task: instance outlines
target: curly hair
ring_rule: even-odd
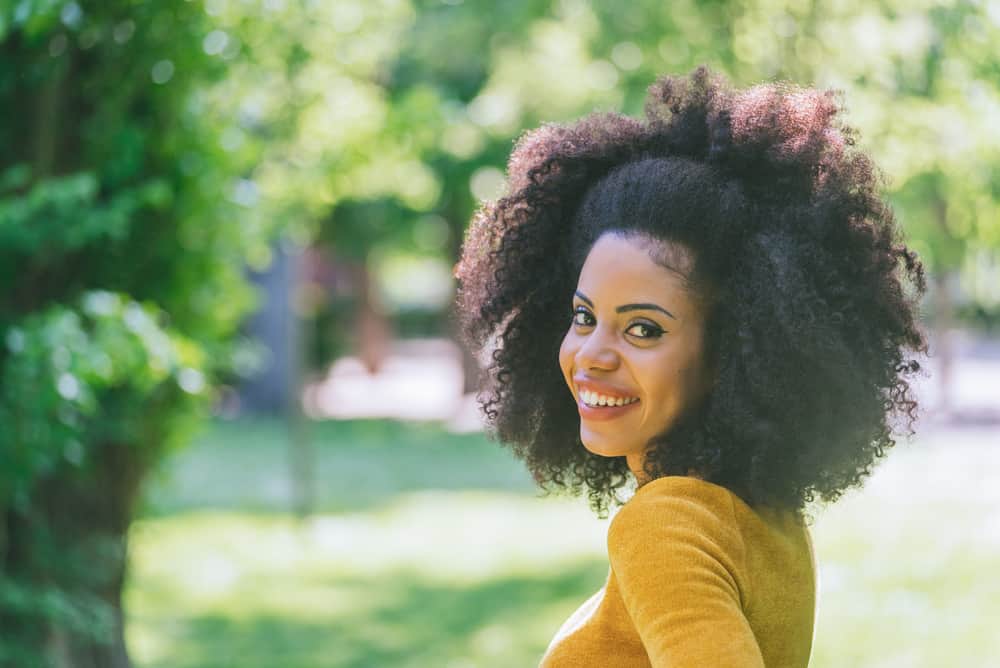
[[[459,281],[455,310],[463,344],[489,363],[478,398],[491,437],[512,448],[545,491],[588,489],[591,507],[602,517],[630,479],[625,457],[603,457],[589,452],[580,441],[578,408],[557,363],[560,343],[570,325],[570,303],[587,251],[605,231],[686,245],[695,256],[689,282],[706,307],[705,352],[717,374],[713,390],[695,409],[649,442],[644,466],[651,477],[693,474],[731,490],[748,503],[800,510],[817,498],[830,502],[862,482],[904,428],[911,436],[918,409],[907,378],[921,369],[914,355],[928,351],[918,319],[918,303],[926,288],[922,262],[903,242],[891,208],[879,194],[885,180],[868,156],[855,147],[857,131],[841,122],[840,94],[777,82],[739,90],[704,65],[684,77],[662,76],[649,87],[644,121],[616,113],[595,113],[571,124],[546,124],[521,136],[508,162],[508,195],[480,207],[467,231],[455,276]]]

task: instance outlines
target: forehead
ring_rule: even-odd
[[[653,240],[638,236],[627,237],[607,232],[598,239],[588,253],[579,277],[580,287],[589,286],[593,289],[618,287],[630,289],[642,288],[644,292],[664,293],[683,288],[692,266],[692,258],[686,248],[676,243]]]

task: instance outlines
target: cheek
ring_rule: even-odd
[[[683,370],[684,380],[687,387],[693,394],[699,394],[704,390],[708,376],[704,358],[703,348],[700,341],[693,343],[688,353],[685,358],[685,365]]]
[[[635,360],[636,378],[637,383],[650,398],[649,407],[658,406],[660,410],[669,408],[672,403],[676,401],[679,389],[683,384],[683,370],[678,369],[675,356],[669,353],[664,353]]]
[[[707,378],[700,359],[693,357],[685,361],[685,366],[674,370],[673,392],[676,396],[679,404],[684,409],[701,400],[705,394]]]

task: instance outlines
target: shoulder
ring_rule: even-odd
[[[718,532],[738,531],[737,496],[724,487],[696,478],[685,476],[666,476],[651,481],[640,487],[611,520],[608,534],[618,534],[629,530],[646,528],[653,529],[667,525]]]
[[[705,559],[723,563],[730,569],[736,570],[742,566],[744,548],[735,495],[724,487],[695,478],[683,476],[667,476],[645,483],[619,510],[610,523],[608,531],[608,550],[612,565],[616,563],[652,560],[664,566],[695,562]]]

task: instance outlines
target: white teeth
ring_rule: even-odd
[[[585,390],[580,390],[581,399],[587,404],[593,406],[620,406],[633,403],[639,399],[635,397],[623,398],[611,398],[607,396]]]

